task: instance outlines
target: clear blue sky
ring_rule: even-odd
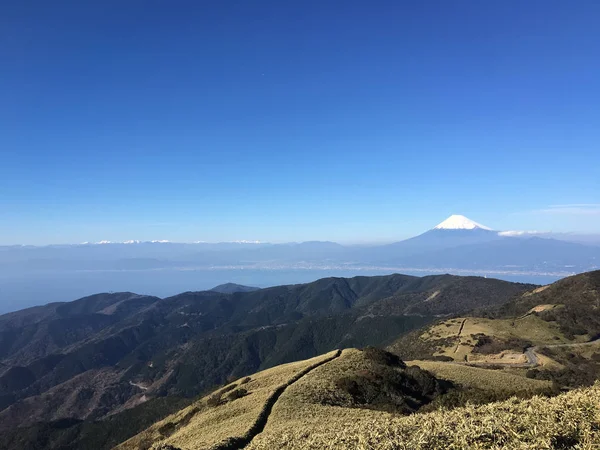
[[[276,241],[323,239],[347,242],[395,240],[419,233],[457,212],[496,229],[600,232],[600,2],[594,1],[286,1],[22,1],[0,5],[0,243],[53,243],[137,239],[168,239],[176,241],[254,239]]]

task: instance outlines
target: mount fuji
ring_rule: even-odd
[[[375,262],[410,267],[469,269],[509,269],[519,271],[573,271],[574,273],[597,268],[600,261],[600,247],[584,245],[549,238],[508,236],[487,226],[478,223],[462,215],[452,215],[433,228],[419,235],[409,239],[377,248],[369,256],[370,261]]]
[[[475,230],[479,229],[489,231],[494,231],[490,228],[473,221],[470,219],[462,215],[451,215],[450,217],[439,224],[433,230]]]
[[[417,236],[398,242],[377,247],[372,249],[371,260],[390,262],[400,257],[404,258],[409,256],[463,246],[490,242],[503,239],[497,232],[486,226],[478,223],[462,215],[452,215],[433,228]]]

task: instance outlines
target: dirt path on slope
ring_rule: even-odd
[[[459,329],[457,336],[458,339],[456,347],[454,351],[454,353],[457,353],[460,345],[460,340],[461,334],[463,330],[465,324],[467,320],[465,317],[462,322]]]
[[[295,375],[285,384],[278,387],[269,397],[266,401],[261,412],[255,422],[246,433],[243,437],[232,437],[212,447],[211,450],[240,450],[246,447],[260,433],[264,430],[274,405],[286,389],[311,371],[339,357],[343,351],[337,350],[334,355],[310,366],[301,371]]]

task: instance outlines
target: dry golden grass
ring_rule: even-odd
[[[452,338],[457,336],[460,328],[461,324],[465,318],[460,318],[456,319],[451,319],[440,322],[426,329],[426,330],[421,336],[422,339],[427,340],[435,339]]]
[[[280,386],[286,383],[296,374],[316,363],[333,356],[336,352],[332,352],[308,360],[281,365],[258,373],[252,376],[250,381],[240,385],[238,381],[217,391],[230,391],[232,384],[248,390],[248,395],[218,406],[209,406],[211,395],[205,397],[177,413],[164,419],[120,445],[116,449],[127,450],[136,450],[149,448],[153,444],[164,443],[186,450],[207,449],[230,437],[243,436],[256,420],[269,396]],[[226,398],[227,394],[222,397]]]
[[[538,361],[538,365],[545,369],[552,370],[559,370],[564,368],[564,366],[558,362],[552,359],[551,358],[541,354],[538,352],[534,353],[536,354]]]
[[[500,393],[520,394],[525,393],[539,393],[551,388],[553,384],[549,381],[531,379],[501,370],[492,370],[483,368],[466,366],[459,364],[430,361],[411,361],[406,363],[410,365],[415,365],[434,374],[436,377],[447,380],[466,388],[473,388]]]
[[[439,449],[562,449],[573,448],[588,450],[600,448],[600,385],[590,388],[573,391],[553,398],[536,397],[523,401],[514,398],[506,401],[479,406],[468,406],[448,411],[439,411],[408,416],[395,416],[380,412],[327,406],[308,403],[300,406],[294,393],[301,386],[295,386],[284,393],[273,410],[274,420],[270,420],[264,432],[258,435],[246,449],[253,450],[294,449],[426,450]],[[318,376],[317,369],[301,381],[308,384],[313,376]]]
[[[600,384],[551,398],[535,396],[528,400],[512,399],[480,406],[468,405],[460,408],[401,416],[375,410],[352,408],[352,398],[336,387],[336,380],[345,374],[369,367],[362,351],[347,349],[339,357],[315,368],[289,386],[274,405],[263,432],[259,433],[245,449],[251,450],[296,449],[424,450],[445,449],[559,449],[574,448],[588,450],[600,448]],[[153,426],[145,432],[121,445],[121,449],[138,449],[153,444],[166,443],[185,450],[208,448],[231,437],[243,435],[257,417],[265,401],[275,389],[315,363],[331,357],[332,353],[310,360],[289,364],[258,373],[245,386],[252,394],[215,408],[206,407],[208,397]],[[487,390],[510,390],[515,393],[536,391],[550,387],[548,382],[527,379],[507,372],[429,361],[417,361],[412,363],[465,387]],[[166,438],[158,431],[169,423],[185,422],[186,414],[189,420]],[[338,406],[329,406],[333,395]],[[191,416],[194,407],[200,410]]]
[[[534,295],[534,294],[542,292],[550,287],[552,285],[544,285],[546,286],[542,286],[531,291],[529,291],[523,294],[522,297],[528,297]]]
[[[529,363],[525,354],[521,352],[516,352],[512,350],[505,350],[494,354],[489,354],[471,353],[468,357],[468,363],[501,364],[521,365]]]
[[[537,313],[556,308],[559,305],[553,304],[541,304],[531,308],[528,312],[528,314],[535,313]]]
[[[469,336],[472,334],[483,333],[490,336],[495,336],[503,339],[518,338],[530,341],[535,345],[545,344],[566,343],[570,342],[560,331],[557,323],[545,321],[534,315],[530,315],[521,319],[496,319],[470,318],[467,321],[463,330],[463,334]]]
[[[466,356],[469,360],[472,356],[472,352],[477,340],[471,336],[479,334],[505,339],[517,338],[529,341],[535,345],[567,343],[571,342],[561,333],[557,324],[545,321],[534,315],[530,315],[519,319],[504,319],[464,318],[452,319],[437,324],[429,328],[420,336],[422,340],[436,342],[438,349],[435,354],[451,357],[456,361],[464,361]],[[464,320],[464,325],[459,337],[460,325]]]
[[[363,352],[357,349],[344,349],[340,357],[310,372],[287,389],[274,407],[273,412],[277,411],[270,420],[279,421],[295,416],[295,410],[310,404],[320,404],[325,400],[334,400],[336,405],[353,406],[353,400],[349,394],[339,389],[336,385],[336,380],[345,375],[369,369],[371,363],[365,359]]]

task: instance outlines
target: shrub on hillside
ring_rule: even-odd
[[[387,351],[374,347],[369,346],[363,349],[364,354],[366,358],[376,363],[388,366],[398,367],[405,368],[406,364],[396,355]]]
[[[220,405],[224,403],[224,401],[223,401],[220,393],[218,393],[211,395],[207,400],[207,405],[211,407],[215,407]]]
[[[174,433],[176,429],[176,424],[172,422],[167,422],[158,429],[159,433],[164,437],[167,437]]]
[[[235,384],[231,384],[219,390],[219,394],[222,395],[230,391],[231,391],[237,387],[237,385]]]
[[[479,333],[481,334],[472,335],[472,337],[478,339],[472,351],[473,353],[488,354],[496,354],[506,350],[521,352],[532,345],[531,342],[518,338],[500,339],[496,337],[486,335]]]
[[[160,443],[162,444],[158,444],[151,447],[151,450],[182,450],[177,447],[176,447],[169,444]]]
[[[230,401],[234,401],[235,400],[243,397],[249,394],[247,390],[243,388],[239,388],[231,392],[227,395],[227,399]]]
[[[444,355],[436,355],[429,358],[427,358],[434,361],[445,362],[451,362],[455,360],[451,357]]]
[[[380,410],[403,414],[408,414],[414,412],[437,396],[444,392],[450,387],[451,383],[438,380],[428,372],[424,371],[417,367],[406,367],[399,369],[389,365],[377,364],[368,369],[352,371],[335,380],[336,387],[348,395],[354,406]],[[334,397],[328,399],[327,404],[337,405],[336,401]]]

